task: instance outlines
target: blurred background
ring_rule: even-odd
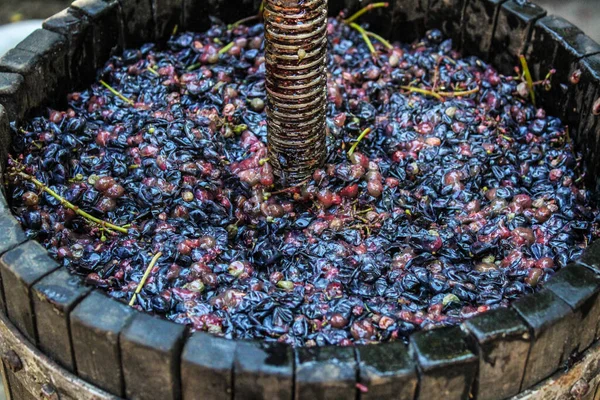
[[[597,42],[600,43],[600,0],[536,0],[532,1],[543,7],[551,14],[562,16],[580,28]]]
[[[0,56],[19,42],[32,31],[40,27],[43,20],[68,6],[72,0],[0,0]]]
[[[0,56],[35,29],[41,26],[42,20],[66,7],[72,1],[68,0],[0,0]],[[547,9],[549,13],[562,16],[581,28],[590,36],[600,43],[600,0],[537,0],[536,2]]]

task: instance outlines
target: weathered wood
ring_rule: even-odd
[[[534,400],[551,399],[560,400],[564,399],[599,400],[593,396],[600,382],[600,343],[596,343],[584,354],[582,359],[567,369],[561,369],[549,378],[529,389],[512,398],[512,400]]]
[[[4,173],[4,166],[8,156],[8,152],[10,145],[12,141],[8,115],[4,107],[0,103],[0,174]],[[5,197],[5,190],[3,185],[0,189],[0,210],[6,209],[8,208],[8,204]]]
[[[152,0],[119,0],[119,21],[123,24],[121,28],[123,34],[124,48],[133,48],[155,40],[155,32],[153,22]]]
[[[362,15],[356,22],[361,25],[367,26],[369,31],[373,31],[386,38],[390,37],[393,27],[392,22],[393,12],[393,2],[387,7],[374,8]],[[336,1],[328,0],[329,17],[337,17],[342,10],[346,11],[343,16],[348,17],[369,4],[379,2],[379,0],[344,0]]]
[[[396,0],[390,3],[393,8],[392,15],[392,25],[391,38],[394,40],[399,40],[404,42],[408,42],[423,37],[425,30],[425,21],[428,4],[428,0]]]
[[[270,343],[262,343],[255,341],[239,341],[236,347],[234,362],[234,399],[278,399],[282,400],[287,399],[291,400],[293,396],[294,358],[293,349],[289,346]]]
[[[69,315],[74,306],[92,289],[83,285],[80,278],[73,275],[65,268],[59,268],[44,277],[32,287],[32,297],[38,340],[38,347],[46,354],[67,370],[73,372],[75,368],[74,359],[71,344],[71,335],[69,327]]]
[[[94,291],[76,306],[70,315],[70,320],[73,348],[78,375],[101,388],[118,396],[123,396],[123,378],[121,362],[121,354],[119,342],[119,335],[135,312],[131,308],[98,292]]]
[[[356,384],[358,367],[354,349],[349,347],[322,347],[300,348],[296,349],[296,370],[295,395],[296,399],[318,400],[349,399],[355,398],[357,394]]]
[[[120,338],[121,354],[127,398],[133,398],[142,400],[149,399],[179,399],[181,395],[179,370],[180,358],[186,327],[142,313],[137,313],[122,333]]]
[[[449,327],[415,333],[410,338],[410,348],[413,358],[417,361],[419,377],[419,385],[417,399],[424,400],[437,398],[442,399],[469,399],[477,368],[478,360],[467,344],[467,334],[458,327]]]
[[[541,106],[545,108],[548,113],[561,118],[565,117],[569,93],[568,89],[571,84],[570,79],[574,71],[574,66],[580,58],[600,52],[600,45],[595,42],[582,31],[563,18],[555,16],[547,16],[537,21],[533,29],[531,41],[526,56],[533,80],[538,81],[544,79],[552,68],[556,71],[552,78],[550,90],[541,89],[539,98]]]
[[[0,237],[0,255],[26,241],[26,237],[18,222],[11,214],[10,210],[3,200],[0,206],[0,232],[4,232]],[[2,282],[2,272],[0,267],[0,311],[6,314],[6,295],[4,292],[4,286]],[[3,199],[4,195],[0,194]]]
[[[357,348],[359,363],[359,383],[365,386],[369,391],[360,394],[362,400],[392,398],[400,400],[412,400],[415,395],[416,386],[418,381],[416,371],[416,365],[409,355],[406,346],[400,342],[361,346]]]
[[[550,15],[537,21],[533,29],[531,41],[528,48],[528,62],[534,80],[542,79],[551,67],[557,69],[554,80],[564,84],[568,78],[566,74],[570,63],[586,56],[600,53],[600,45],[588,36],[580,29],[561,17]],[[543,64],[542,69],[539,68],[539,64]]]
[[[56,104],[65,104],[61,97],[67,93],[62,91],[68,82],[68,76],[66,68],[67,52],[67,45],[66,38],[61,34],[44,29],[37,29],[16,45],[16,49],[24,50],[41,56],[41,62],[36,67],[42,71],[43,80],[39,86],[34,87],[37,92],[43,92],[44,97],[39,104],[43,104],[51,99]],[[29,106],[38,106],[32,103]]]
[[[66,57],[66,41],[60,34],[42,29],[38,29],[20,43],[13,49],[9,50],[4,56],[0,57],[0,72],[8,72],[17,73],[23,75],[28,108],[35,108],[52,98],[59,86],[65,81],[66,73],[65,61]]]
[[[155,30],[155,36],[158,41],[166,41],[176,28],[179,29],[183,29],[183,23],[182,4],[181,0],[152,0],[153,19],[153,23]]]
[[[60,367],[31,344],[4,315],[0,315],[0,352],[6,372],[12,374],[14,378],[10,385],[11,391],[15,380],[21,385],[15,390],[27,389],[24,391],[31,394],[33,399],[40,399],[43,385],[49,384],[56,388],[60,400],[117,400],[117,398],[95,387]],[[7,357],[10,351],[17,358],[11,363]],[[20,368],[11,370],[11,365],[15,365],[16,360]],[[20,400],[24,397],[12,396],[12,400]]]
[[[206,30],[211,25],[209,17],[215,17],[227,24],[229,24],[250,16],[256,14],[262,0],[239,0],[217,1],[177,0],[153,0],[159,3],[170,3],[179,2],[180,4],[174,5],[174,9],[178,11],[182,9],[182,19],[180,27],[186,30],[200,32]],[[167,18],[175,17],[170,12]],[[252,23],[259,23],[257,21]],[[165,32],[170,33],[170,31]]]
[[[593,191],[597,196],[600,192],[600,116],[597,102],[600,97],[600,55],[596,55],[586,57],[579,62],[578,68],[582,73],[581,78],[575,89],[574,102],[574,107],[579,113],[577,123],[576,140],[582,143],[583,156],[585,164],[588,168],[585,175],[587,187]],[[577,118],[577,111],[572,115],[572,119]],[[571,117],[567,120],[571,123]]]
[[[600,320],[600,277],[584,267],[571,264],[563,269],[559,270],[545,286],[549,290],[551,291],[568,304],[576,315],[577,321],[571,328],[570,335],[570,345],[565,351],[567,355],[574,351],[581,352],[590,346],[595,338]]]
[[[577,264],[582,265],[589,269],[596,274],[600,274],[600,240],[594,240],[586,249],[580,259],[576,261]]]
[[[0,57],[0,72],[9,72],[17,74],[23,77],[24,90],[22,94],[25,94],[28,107],[38,107],[45,98],[45,92],[36,90],[37,87],[43,87],[43,83],[44,77],[41,68],[36,67],[42,64],[42,58],[40,55],[26,51],[21,49],[13,48]]]
[[[569,133],[573,138],[578,150],[581,151],[586,169],[585,180],[586,186],[596,194],[600,193],[600,167],[598,161],[599,131],[598,116],[594,115],[592,110],[594,102],[600,95],[600,55],[591,55],[573,63],[570,70],[571,75],[576,71],[580,76],[577,83],[569,83],[566,97],[560,100],[566,102],[564,122],[569,128]]]
[[[38,242],[32,241],[27,242],[9,251],[0,258],[0,270],[7,309],[7,314],[10,319],[29,340],[36,344],[37,338],[35,324],[35,318],[32,301],[32,286],[39,280],[59,267],[57,263],[49,257],[46,251]]]
[[[94,51],[91,36],[91,28],[89,19],[81,13],[71,8],[67,8],[45,20],[43,24],[44,29],[61,34],[67,40],[67,58],[66,62],[69,81],[64,88],[70,90],[82,87],[86,83],[91,82],[95,76],[94,55]]]
[[[554,373],[564,359],[564,354],[569,342],[570,332],[576,320],[575,315],[567,304],[549,290],[544,290],[535,294],[522,297],[511,306],[526,322],[530,328],[532,336],[532,342],[522,383],[521,390],[528,388]]]
[[[117,0],[77,0],[70,4],[76,16],[84,16],[90,21],[90,28],[85,38],[85,42],[93,51],[93,69],[103,66],[113,52],[123,48],[123,38],[119,13],[119,5]]]
[[[11,394],[10,391],[10,385],[8,379],[8,374],[3,361],[0,361],[0,372],[2,380],[2,390],[4,394],[5,400],[12,400]]]
[[[10,391],[10,395],[12,399],[25,400],[38,400],[34,396],[26,387],[23,382],[16,377],[16,374],[9,370],[8,369],[7,374],[8,385]]]
[[[462,47],[467,55],[474,55],[479,57],[486,61],[489,59],[489,53],[497,22],[499,12],[501,5],[508,0],[469,0],[466,5],[463,23],[463,39]]]
[[[231,399],[233,392],[233,366],[236,342],[232,340],[223,339],[203,332],[196,332],[186,342],[181,358],[182,396],[184,400],[198,399],[209,400]]]
[[[12,214],[9,208],[0,208],[0,232],[3,232],[0,236],[0,254],[6,253],[9,250],[14,248],[27,240],[25,233],[21,227],[21,225]]]
[[[193,0],[182,0],[182,30],[204,31],[210,27],[210,18],[209,20],[210,11],[208,2]]]
[[[28,108],[27,97],[25,93],[25,88],[24,79],[22,75],[14,73],[6,73],[0,72],[0,105],[3,105],[10,121],[21,119]]]
[[[444,35],[444,39],[452,39],[454,48],[461,50],[462,46],[463,29],[467,0],[429,0],[425,21],[425,29],[439,29]]]
[[[521,381],[525,372],[525,368],[530,347],[531,336],[528,327],[514,310],[503,308],[489,311],[470,319],[463,323],[464,329],[470,332],[477,344],[478,353],[477,392],[473,394],[480,400],[488,400],[508,398],[519,393]]]
[[[509,0],[501,5],[499,10],[497,23],[495,28],[490,51],[490,62],[502,73],[506,75],[512,73],[514,66],[518,65],[518,56],[524,54],[528,46],[534,24],[539,19],[545,16],[547,12],[533,3],[516,0]]]

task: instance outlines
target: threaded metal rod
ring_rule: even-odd
[[[269,158],[276,176],[280,178],[283,185],[295,184],[307,178],[324,161],[326,154],[326,102],[327,0],[266,0],[264,13],[266,49],[265,53],[266,65],[267,119]]]

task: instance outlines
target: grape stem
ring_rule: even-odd
[[[369,37],[369,35],[381,43],[389,50],[394,47],[386,40],[380,36],[372,32],[367,31],[359,25],[354,22],[356,20],[361,16],[367,12],[375,8],[388,7],[390,3],[384,2],[377,3],[372,3],[364,7],[348,18],[341,21],[356,30],[360,33],[370,52],[373,58],[377,58],[377,52],[374,47]]]
[[[534,105],[535,107],[536,103],[535,92],[533,88],[534,86],[531,75],[526,58],[522,55],[520,55],[519,58],[522,66],[523,72],[523,77],[527,85],[533,106]]]
[[[374,48],[372,43],[368,36],[367,31],[359,25],[353,22],[348,23],[348,25],[356,30],[360,33],[368,48],[372,56],[374,56],[377,54],[375,48]]]
[[[234,46],[235,42],[231,41],[233,42],[231,42],[222,48],[218,51],[218,54],[221,55],[227,52]]]
[[[393,47],[390,42],[385,39],[379,35],[369,31],[366,31],[367,36],[373,37],[375,39],[385,46],[388,50],[392,50],[394,48]]]
[[[235,42],[233,41],[222,47],[218,52],[219,57],[227,52],[234,46]],[[186,68],[186,71],[191,71],[195,70],[201,66],[203,65],[200,63],[196,63],[191,65]]]
[[[159,73],[150,66],[149,67],[148,65],[147,70],[157,76],[160,76]]]
[[[477,93],[480,89],[479,85],[473,89],[464,91],[442,92],[435,91],[416,87],[412,86],[401,86],[401,89],[407,90],[411,92],[419,93],[425,95],[431,96],[441,101],[446,97],[459,97],[466,96]]]
[[[354,144],[351,147],[348,152],[348,156],[350,156],[353,154],[361,140],[365,138],[371,131],[371,127],[367,128],[363,131],[361,133]]]
[[[121,93],[109,85],[109,84],[102,80],[100,80],[100,83],[104,86],[112,93],[130,105],[134,105],[134,102],[126,97]]]
[[[242,24],[252,21],[256,19],[261,19],[263,14],[264,8],[264,0],[260,4],[258,12],[256,15],[252,15],[239,20],[233,23],[228,26],[228,29],[232,29]]]
[[[348,18],[342,21],[345,22],[343,23],[350,24],[367,12],[375,8],[389,7],[389,2],[380,2],[378,3],[372,3],[364,7]]]
[[[155,265],[159,258],[162,256],[162,252],[159,251],[159,252],[155,254],[150,262],[143,275],[129,303],[129,306],[133,306],[137,297],[137,296],[141,291],[145,283],[149,276],[152,269]]]
[[[440,91],[436,93],[440,95],[440,96],[445,97],[458,97],[465,96],[477,93],[480,89],[480,88],[481,87],[477,86],[473,89],[464,91],[444,92]]]
[[[419,93],[425,95],[431,96],[441,101],[443,100],[442,96],[437,93],[433,91],[416,87],[410,86],[401,86],[401,89],[407,90],[411,92]]]
[[[36,186],[56,199],[65,207],[72,210],[77,214],[89,221],[94,223],[109,231],[117,231],[127,235],[127,229],[99,219],[82,210],[77,206],[71,203],[58,194],[43,183],[32,176],[21,171],[14,170],[13,174],[18,176],[31,182]]]

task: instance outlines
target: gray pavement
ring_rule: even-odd
[[[33,31],[41,27],[42,20],[28,20],[26,21],[12,23],[4,25],[0,25],[0,56],[13,47],[27,36]]]

